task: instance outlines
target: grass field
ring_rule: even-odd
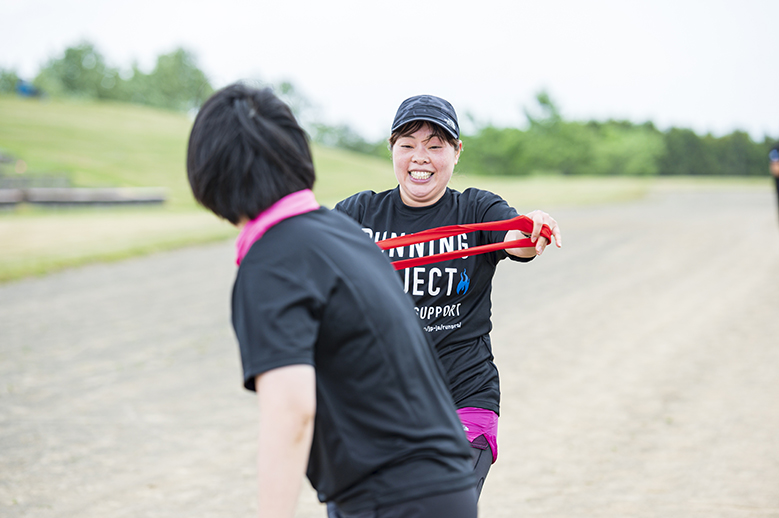
[[[193,121],[186,115],[127,104],[25,99],[0,95],[0,152],[25,161],[29,174],[60,173],[68,176],[75,186],[164,187],[170,200],[162,207],[70,209],[47,209],[24,206],[0,212],[0,282],[46,273],[95,261],[108,261],[182,246],[232,238],[237,234],[235,229],[197,206],[189,192],[184,165],[188,134]],[[687,188],[704,184],[714,189],[763,185],[762,180],[712,180],[620,178],[576,178],[543,176],[526,178],[480,177],[457,171],[450,185],[459,190],[472,186],[490,190],[499,194],[522,212],[538,208],[547,210],[555,207],[626,201],[641,198],[652,188]],[[312,146],[318,178],[315,191],[320,202],[327,207],[357,191],[369,189],[380,191],[396,186],[390,161],[334,149]],[[15,175],[12,165],[0,170],[5,175]]]

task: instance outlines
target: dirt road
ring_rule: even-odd
[[[493,342],[503,390],[498,459],[487,481],[480,506],[481,517],[779,517],[779,232],[775,201],[769,188],[762,190],[657,192],[639,203],[553,211],[564,231],[565,246],[527,265],[502,264],[495,285]],[[0,517],[204,517],[253,516],[256,413],[254,397],[241,389],[238,353],[229,324],[229,293],[234,270],[230,243],[85,268],[0,286]],[[324,517],[324,512],[308,486],[300,498],[298,517]]]

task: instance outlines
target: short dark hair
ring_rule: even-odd
[[[267,88],[257,89],[240,84],[233,84],[218,91],[205,102],[197,116],[190,134],[187,156],[187,174],[194,197],[201,204],[219,216],[235,224],[242,218],[253,219],[284,196],[300,190],[312,188],[315,180],[314,168],[306,133],[298,124],[289,108]]]
[[[394,131],[388,140],[390,149],[394,146],[398,139],[411,135],[426,125],[430,127],[431,131],[431,137],[437,137],[441,140],[447,142],[455,148],[459,145],[459,140],[453,136],[441,126],[435,123],[424,120],[417,119],[402,125]]]

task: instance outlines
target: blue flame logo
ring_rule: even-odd
[[[461,281],[458,284],[456,292],[458,294],[465,294],[468,290],[470,282],[470,278],[466,275],[467,269],[460,274]]]

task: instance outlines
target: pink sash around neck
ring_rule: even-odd
[[[282,221],[291,217],[317,210],[320,206],[317,202],[313,193],[310,189],[304,189],[290,194],[280,199],[252,220],[245,224],[241,230],[236,241],[236,248],[237,256],[235,264],[239,265],[253,244],[261,238],[268,229]]]

